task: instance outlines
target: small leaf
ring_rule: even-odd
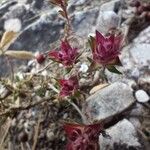
[[[24,51],[19,51],[9,50],[5,52],[5,56],[6,55],[10,57],[14,57],[13,58],[25,60],[28,59],[33,59],[34,57],[33,53],[32,52]]]
[[[93,60],[89,57],[87,57],[88,61],[91,63],[93,63]]]
[[[69,67],[65,68],[65,75],[69,74],[72,69],[72,67]]]
[[[61,16],[65,18],[66,18],[65,12],[61,10],[58,11]]]
[[[102,89],[109,85],[110,84],[105,83],[104,84],[100,84],[96,86],[95,86],[90,90],[90,94],[93,94],[101,89]]]
[[[90,36],[90,39],[88,40],[91,48],[92,50],[93,52],[94,50],[96,45],[96,41],[94,37]]]
[[[70,0],[64,0],[66,7],[68,5],[68,1]]]
[[[107,63],[112,66],[114,65],[121,66],[122,66],[122,64],[119,58],[120,57],[118,57],[114,59]]]
[[[102,67],[101,65],[93,61],[91,58],[87,57],[87,58],[90,62],[91,63],[88,70],[90,72]]]
[[[16,33],[12,31],[6,31],[3,35],[0,43],[0,47],[3,49],[6,45],[8,47],[15,38],[17,34],[18,33]]]
[[[110,66],[106,66],[106,67],[110,72],[118,74],[123,74],[121,72],[117,70],[115,66],[114,66],[108,65]]]
[[[62,3],[62,0],[50,0],[51,3],[55,5],[58,5]]]
[[[123,66],[121,60],[120,62],[120,58],[118,56],[116,59],[116,65],[119,66]]]

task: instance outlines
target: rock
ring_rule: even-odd
[[[9,9],[9,8],[17,3],[17,1],[15,0],[8,1],[10,0],[6,1],[5,2],[1,4],[0,9],[0,15],[2,15],[6,13]]]
[[[26,9],[25,5],[17,4],[13,6],[12,6],[8,12],[6,13],[5,14],[3,17],[5,20],[13,18],[16,18],[23,19],[24,15],[25,15],[27,10]]]
[[[122,112],[123,111],[132,105],[135,101],[134,96],[133,98],[132,90],[129,86],[125,84],[120,82],[116,82],[98,91],[87,99],[86,102],[86,103],[83,107],[83,112],[85,112],[88,117],[93,121],[95,120],[99,120],[104,119],[108,117],[112,117],[112,116]]]
[[[148,27],[141,32],[138,36],[139,37],[135,38],[133,42],[136,44],[137,43],[141,43],[150,44],[150,26]]]
[[[92,3],[92,1],[90,0],[69,0],[68,7],[68,8],[69,13],[74,13],[78,6],[79,7],[81,8],[81,7],[85,8],[86,5],[87,7],[87,5]]]
[[[118,15],[113,11],[100,11],[99,14],[99,16],[97,20],[97,24],[96,27],[97,25],[96,29],[102,33],[106,34],[106,32],[107,34],[109,30],[113,28],[118,28],[120,22],[120,18],[119,15]]]
[[[150,94],[150,75],[148,74],[145,75],[138,79],[138,83],[139,87],[148,93],[149,96]]]
[[[47,137],[49,141],[53,141],[55,139],[55,135],[54,132],[53,132],[49,129],[48,131],[47,129],[46,137]]]
[[[103,11],[113,11],[115,7],[115,4],[121,0],[112,0],[108,2],[107,2],[102,5],[101,4],[100,10]]]
[[[139,90],[135,92],[135,96],[138,102],[144,103],[149,101],[150,99],[150,98],[147,93],[143,90]]]
[[[85,39],[87,37],[89,33],[94,33],[95,31],[95,23],[99,12],[99,8],[98,7],[94,7],[96,8],[92,9],[81,11],[76,12],[73,18],[72,23],[74,30],[78,35],[83,36],[84,36]]]
[[[143,76],[148,75],[150,71],[150,55],[149,51],[150,47],[150,44],[138,43],[133,43],[123,48],[121,55],[121,61],[123,65],[123,69],[127,77],[132,79],[137,80]]]
[[[60,35],[60,31],[63,27],[63,22],[61,21],[58,22],[58,20],[52,21],[55,19],[55,15],[52,13],[41,16],[37,21],[36,21],[31,24],[26,28],[25,28],[19,36],[10,47],[9,49],[14,49],[19,50],[23,49],[31,51],[45,51],[49,50],[49,45],[57,40],[59,40],[58,39]]]
[[[138,65],[140,65],[140,67],[147,66],[149,65],[150,59],[150,44],[138,44],[137,42],[137,44],[133,46],[130,50],[130,52],[134,60],[133,61]]]
[[[89,0],[70,0],[69,3],[70,6],[77,6],[85,4],[87,1],[91,1]]]
[[[101,136],[100,137],[100,144],[101,150],[127,150],[132,149],[137,150],[141,150],[141,145],[138,140],[139,140],[137,134],[136,130],[132,124],[126,119],[123,120],[119,122],[114,126],[106,130],[106,131],[111,138],[109,139],[105,138]]]

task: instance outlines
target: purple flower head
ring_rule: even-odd
[[[100,124],[85,125],[75,124],[65,124],[64,127],[65,131],[67,135],[68,141],[67,148],[65,149],[70,150],[99,150],[100,146],[99,148],[99,136],[102,130],[102,125]]]
[[[58,62],[63,64],[65,67],[69,67],[71,66],[75,63],[78,56],[78,49],[76,48],[72,48],[70,45],[67,40],[63,41],[62,41],[60,50],[58,51],[51,51],[49,52],[49,56],[50,58],[56,60],[54,61],[58,61]]]
[[[96,31],[96,39],[92,38],[93,41],[92,42],[93,46],[92,47],[93,60],[97,63],[103,65],[115,64],[116,63],[118,59],[118,54],[119,56],[120,52],[121,49],[123,36],[121,35],[115,36],[117,35],[110,35],[106,37],[103,36],[100,32]]]
[[[61,87],[60,93],[60,97],[61,95],[62,97],[74,95],[77,90],[79,89],[79,85],[78,81],[77,76],[74,76],[70,77],[70,78],[66,80],[67,79],[63,79],[59,80],[59,83]]]

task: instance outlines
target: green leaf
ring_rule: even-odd
[[[90,36],[90,39],[88,41],[92,50],[93,52],[94,50],[96,45],[96,41],[94,37]]]
[[[93,60],[89,57],[87,57],[88,61],[91,63],[93,63]]]
[[[123,74],[121,72],[117,70],[115,66],[112,66],[110,65],[106,67],[110,72],[118,74]]]
[[[123,66],[121,62],[119,57],[117,57],[116,60],[116,65],[119,66]]]
[[[71,71],[73,67],[67,67],[69,68],[65,68],[65,75],[69,73],[71,72],[69,71]]]

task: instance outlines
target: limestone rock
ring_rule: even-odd
[[[77,34],[81,36],[84,36],[85,38],[87,37],[89,33],[94,33],[95,31],[95,24],[99,11],[99,7],[95,7],[97,8],[82,11],[76,12],[74,16],[72,21],[73,27]]]
[[[150,97],[148,95],[144,90],[139,90],[135,92],[135,96],[138,102],[144,103],[149,101]]]
[[[125,84],[120,82],[116,82],[98,91],[87,99],[86,102],[86,103],[83,107],[83,112],[87,113],[86,114],[92,121],[97,120],[106,119],[104,118],[110,117],[119,113],[123,111],[133,104],[135,101],[134,96],[133,98],[132,90],[129,86]]]
[[[100,142],[101,150],[127,150],[132,149],[137,150],[141,150],[141,144],[139,143],[137,134],[136,130],[132,124],[131,122],[130,122],[126,119],[123,120],[119,122],[114,126],[106,130],[106,131],[109,135],[112,138],[108,139],[101,136],[100,137]]]
[[[100,11],[99,14],[99,16],[97,20],[97,27],[96,27],[99,32],[100,30],[100,32],[105,34],[108,33],[109,30],[113,28],[118,28],[120,22],[120,18],[119,15],[118,15],[113,11]]]
[[[101,4],[100,10],[103,11],[113,11],[115,7],[115,4],[121,0],[113,0],[108,2],[107,2],[102,5]]]
[[[31,51],[44,51],[49,50],[49,45],[53,42],[54,42],[59,39],[60,34],[60,30],[61,30],[63,26],[63,22],[61,21],[54,21],[52,20],[56,18],[51,13],[42,16],[34,22],[24,29],[17,39],[15,41],[10,47],[10,49],[23,49]]]
[[[135,63],[141,66],[141,67],[149,64],[150,58],[150,44],[135,44],[130,50],[130,52],[133,58]]]

